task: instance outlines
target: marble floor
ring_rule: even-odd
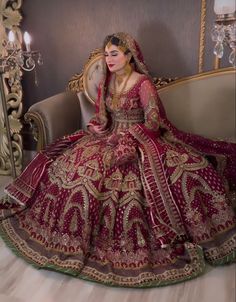
[[[112,288],[84,281],[58,273],[44,270],[37,270],[18,258],[5,246],[4,242],[0,238],[0,302],[80,302],[84,301],[89,302],[144,302],[236,302],[236,264],[216,268],[208,267],[207,272],[203,276],[185,283],[167,287],[150,289],[132,289]],[[3,194],[3,187],[12,179],[2,176],[0,179],[0,195]]]

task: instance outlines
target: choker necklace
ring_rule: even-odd
[[[118,109],[120,104],[120,98],[125,89],[127,85],[128,80],[129,80],[132,73],[132,68],[131,70],[127,76],[124,82],[123,86],[119,92],[117,94],[116,90],[117,91],[116,83],[117,81],[117,76],[115,73],[114,84],[114,88],[112,100],[112,105],[113,109]]]

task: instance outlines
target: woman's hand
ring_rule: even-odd
[[[100,125],[89,125],[88,128],[89,131],[94,134],[99,135],[103,135],[108,131],[105,129]]]

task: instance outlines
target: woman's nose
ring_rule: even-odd
[[[108,63],[111,62],[112,62],[112,57],[107,57],[106,60]]]

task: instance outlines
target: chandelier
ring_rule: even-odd
[[[236,5],[235,0],[215,0],[214,6],[214,10],[216,14],[216,18],[214,27],[211,34],[213,42],[215,42],[214,53],[220,60],[224,54],[224,47],[227,46],[231,49],[231,51],[228,59],[230,64],[235,67],[236,65]]]

